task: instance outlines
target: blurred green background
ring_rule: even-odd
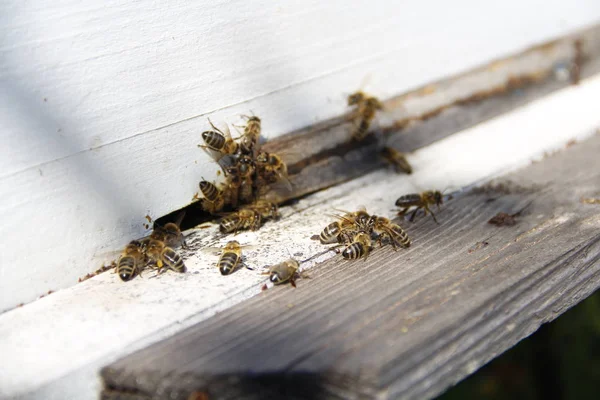
[[[532,335],[520,342],[514,347],[484,366],[475,373],[440,395],[437,400],[487,399],[491,400],[502,399],[520,400],[525,399],[600,399],[600,290],[552,322],[543,325]]]

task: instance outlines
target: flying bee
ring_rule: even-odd
[[[146,257],[142,243],[134,240],[129,243],[120,257],[117,263],[116,271],[122,281],[129,281],[137,275],[140,274],[146,260]]]
[[[220,257],[217,263],[219,270],[222,275],[228,275],[236,271],[240,265],[244,265],[247,268],[253,270],[242,262],[242,249],[244,248],[253,247],[251,246],[242,246],[236,241],[230,241],[222,248],[216,248],[212,247],[204,248],[203,251],[216,249],[219,250]]]
[[[259,117],[253,116],[242,116],[247,120],[244,128],[244,132],[242,137],[240,141],[240,149],[243,154],[251,155],[255,155],[256,146],[259,142],[261,131],[261,121]]]
[[[205,149],[209,149],[224,155],[231,155],[237,153],[240,145],[232,139],[229,128],[226,124],[224,131],[221,130],[214,125],[209,118],[209,122],[213,130],[205,131],[202,133],[202,137],[206,145],[198,145],[198,147]],[[221,158],[219,157],[215,159]]]
[[[148,244],[146,251],[146,254],[151,265],[158,269],[158,273],[161,274],[161,271],[169,269],[181,273],[186,272],[186,267],[180,255],[174,250],[166,245],[163,241],[151,239]]]
[[[224,234],[234,232],[235,235],[238,230],[249,229],[256,230],[260,227],[262,220],[261,215],[257,212],[248,208],[242,208],[236,212],[232,213],[221,220],[219,226],[220,232]]]
[[[376,111],[384,109],[382,103],[375,97],[370,96],[361,91],[349,95],[347,101],[349,106],[357,106],[357,115],[358,123],[355,130],[352,135],[354,139],[359,141],[364,139],[367,136],[370,125],[375,116]]]
[[[200,191],[204,197],[202,200],[202,205],[203,209],[213,214],[223,209],[225,203],[223,195],[221,191],[212,183],[205,180],[201,180],[199,184]]]
[[[372,246],[372,243],[370,235],[364,232],[359,232],[354,236],[353,240],[342,252],[342,256],[346,259],[355,260],[364,257],[366,261]]]
[[[403,172],[407,174],[412,174],[412,168],[406,159],[404,154],[390,147],[384,147],[381,152],[381,154],[387,162],[393,166],[397,172]]]
[[[263,275],[269,275],[269,279],[274,285],[278,285],[283,284],[288,282],[294,287],[296,287],[295,280],[300,276],[298,272],[299,266],[299,262],[292,258],[275,265],[269,267],[268,272],[264,272]]]
[[[393,247],[395,250],[397,245],[406,248],[410,247],[411,241],[407,233],[403,229],[403,228],[384,217],[372,216],[372,224],[374,232],[379,236],[378,240],[381,246],[381,236],[388,236]]]
[[[416,208],[412,213],[410,219],[411,223],[414,220],[416,213],[419,209],[423,208],[425,215],[429,212],[432,216],[435,222],[439,224],[434,214],[429,207],[437,204],[438,210],[443,202],[442,192],[438,191],[426,191],[419,194],[410,194],[399,197],[396,201],[395,205],[404,208],[397,214],[400,216],[404,216],[411,207],[415,206]]]

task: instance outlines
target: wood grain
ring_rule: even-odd
[[[455,194],[436,215],[441,224],[437,226],[430,217],[419,217],[414,224],[402,223],[414,240],[410,250],[394,252],[388,247],[376,249],[366,261],[346,262],[338,258],[311,269],[311,279],[298,280],[298,289],[278,286],[173,337],[123,359],[101,370],[106,389],[102,398],[121,398],[186,399],[194,390],[213,399],[306,398],[427,398],[439,393],[537,329],[541,323],[550,321],[600,286],[600,206],[580,202],[582,196],[598,196],[600,177],[600,135],[586,141],[479,188]],[[519,213],[517,226],[499,228],[486,222],[498,212]]]

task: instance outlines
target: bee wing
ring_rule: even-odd
[[[209,247],[205,247],[201,249],[202,252],[207,253],[213,255],[219,255],[223,253],[223,251],[222,247],[210,246]]]
[[[257,245],[241,245],[240,248],[244,250],[253,250],[259,248],[259,246]]]
[[[225,124],[220,124],[220,127],[215,126],[210,119],[208,119],[209,123],[213,129],[217,132],[222,134],[227,139],[231,139],[231,137],[230,130],[228,124],[224,123]]]

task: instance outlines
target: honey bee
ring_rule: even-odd
[[[233,232],[236,234],[238,230],[249,229],[256,230],[260,227],[262,219],[260,213],[248,208],[243,208],[221,219],[219,228],[221,233],[225,234]]]
[[[186,246],[184,236],[179,227],[185,215],[185,210],[178,217],[176,222],[170,222],[162,226],[155,223],[155,226],[150,238],[151,239],[159,240],[165,242],[166,246],[173,248],[181,246],[185,248]]]
[[[122,281],[129,281],[137,275],[140,274],[146,260],[142,243],[134,240],[127,245],[123,253],[117,263],[116,271]]]
[[[263,185],[267,185],[275,183],[281,180],[286,184],[288,190],[292,190],[292,186],[288,178],[288,173],[287,166],[280,156],[274,153],[260,152],[256,158],[257,173]]]
[[[225,203],[224,199],[223,194],[214,184],[205,180],[201,180],[199,184],[200,191],[204,197],[202,200],[202,205],[203,209],[213,214],[223,209]]]
[[[154,266],[158,269],[158,273],[161,274],[163,270],[171,269],[173,271],[182,273],[186,271],[186,267],[180,255],[174,250],[166,245],[163,241],[151,239],[148,244],[146,251],[147,256],[150,264]]]
[[[252,204],[247,206],[246,208],[250,209],[256,212],[260,215],[262,219],[266,219],[270,218],[277,219],[280,215],[278,211],[278,207],[277,204],[263,199],[261,199]]]
[[[288,282],[294,287],[296,287],[295,281],[299,276],[298,272],[299,266],[299,262],[292,258],[289,259],[278,264],[269,267],[269,271],[262,274],[269,275],[269,279],[274,285],[278,285],[283,284]]]
[[[412,168],[406,159],[403,153],[396,150],[390,147],[384,147],[381,154],[386,160],[390,164],[394,166],[396,172],[403,172],[407,174],[412,174]]]
[[[230,241],[222,248],[204,248],[204,250],[218,249],[220,256],[217,265],[221,274],[224,275],[228,275],[236,271],[241,263],[243,265],[242,258],[242,248],[252,247],[250,246],[242,246],[236,241]],[[247,269],[253,269],[245,265],[244,265]]]
[[[350,106],[357,105],[357,114],[360,119],[356,128],[352,135],[354,139],[359,141],[364,139],[367,136],[369,127],[375,116],[376,111],[384,109],[382,103],[376,98],[368,95],[361,91],[359,91],[348,96],[348,105]]]
[[[342,215],[333,215],[337,218],[341,220],[341,227],[344,228],[354,227],[356,229],[354,230],[370,233],[373,227],[372,225],[373,221],[370,215],[366,211],[365,207],[361,206],[357,211],[353,212],[346,211],[342,210],[336,210],[345,213]]]
[[[260,138],[261,130],[261,121],[259,117],[253,116],[243,116],[247,121],[245,126],[243,135],[240,141],[240,149],[243,154],[254,155],[256,146]]]
[[[342,252],[342,256],[346,259],[355,260],[364,257],[366,261],[372,246],[371,238],[370,235],[364,232],[358,232],[354,237],[352,243],[347,246]]]
[[[432,216],[435,222],[439,224],[434,214],[430,209],[429,206],[437,205],[438,209],[443,202],[442,192],[438,191],[426,191],[419,194],[410,194],[399,197],[396,201],[395,205],[404,208],[397,214],[400,216],[404,216],[411,207],[415,206],[416,208],[412,213],[410,219],[411,222],[415,219],[416,212],[423,207],[425,215],[429,212]]]
[[[338,238],[343,230],[342,223],[339,221],[334,221],[325,227],[317,238],[319,239],[322,244],[330,244],[338,242]]]
[[[251,157],[243,155],[238,158],[237,164],[226,169],[227,174],[232,177],[232,182],[236,183],[236,190],[240,200],[243,203],[249,203],[254,199],[253,184],[253,175],[255,171],[255,164]]]
[[[383,217],[373,216],[372,219],[372,224],[374,232],[378,235],[378,240],[381,246],[381,236],[388,236],[393,247],[395,250],[397,245],[406,248],[410,247],[411,241],[409,237],[405,231],[398,225],[392,222],[388,219]]]
[[[202,133],[202,137],[206,145],[198,145],[198,147],[215,151],[224,155],[231,155],[237,153],[240,145],[232,139],[229,129],[226,125],[225,131],[222,131],[213,124],[209,118],[209,122],[213,130],[206,131]]]

